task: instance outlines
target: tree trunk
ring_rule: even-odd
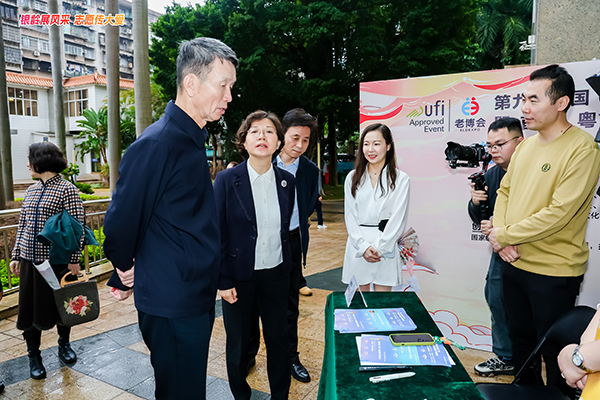
[[[332,185],[338,185],[337,153],[336,128],[336,119],[335,115],[331,114],[328,117],[328,136],[329,164],[329,183]]]
[[[63,153],[67,158],[66,139],[66,133],[64,107],[63,90],[63,61],[62,42],[60,32],[61,27],[57,25],[50,25],[49,30],[50,52],[52,69],[53,91],[54,109],[55,129],[55,133],[59,148]],[[48,0],[48,9],[50,14],[60,14],[59,4],[57,0]]]
[[[10,124],[7,100],[7,90],[4,52],[3,35],[0,23],[0,124],[1,148],[0,167],[3,171],[0,175],[0,209],[6,209],[6,199],[14,200],[14,194],[12,186],[12,172],[11,149]],[[10,165],[10,182],[11,180],[10,190],[6,190],[9,182],[4,178]]]
[[[147,0],[133,0],[133,31],[135,47],[134,54],[134,83],[136,131],[136,136],[139,137],[143,132],[152,122],[152,116],[151,95],[149,71],[148,18],[148,4]]]
[[[107,87],[108,97],[107,101],[108,113],[108,155],[110,178],[110,187],[111,195],[114,192],[118,178],[118,167],[120,162],[121,156],[120,123],[120,103],[119,92],[120,88],[119,43],[119,27],[106,25],[107,72]],[[118,13],[118,0],[106,0],[106,13],[114,15]]]

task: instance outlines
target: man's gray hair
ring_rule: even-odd
[[[179,53],[177,59],[177,83],[178,91],[182,86],[183,78],[189,74],[193,74],[203,81],[210,72],[210,64],[217,58],[223,61],[229,61],[236,67],[238,63],[237,56],[231,48],[217,39],[205,37],[199,37],[191,40],[182,42],[179,47]]]

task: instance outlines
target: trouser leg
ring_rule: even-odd
[[[207,313],[196,317],[186,318],[165,318],[154,316],[138,311],[139,324],[144,340],[150,351],[151,363],[154,369],[156,386],[155,394],[156,400],[169,399],[206,399],[206,378],[209,343],[214,321],[214,308]]]
[[[285,272],[283,264],[270,270],[258,271],[261,276],[257,293],[257,306],[263,326],[263,333],[267,354],[267,368],[272,400],[288,400],[291,377],[290,373],[291,363],[288,351],[289,347],[289,335],[280,327],[285,325],[287,309],[285,300],[288,294],[289,275]]]
[[[287,304],[287,323],[289,334],[290,351],[289,352],[291,358],[295,358],[298,354],[298,329],[299,307],[299,289],[301,288],[300,283],[302,275],[302,266],[301,243],[300,236],[290,236],[290,248],[292,256],[292,267],[288,286],[289,288]]]
[[[233,305],[223,300],[223,319],[227,337],[226,342],[226,360],[228,379],[230,388],[233,395],[236,400],[249,400],[251,396],[251,389],[246,380],[251,333],[255,327],[258,327],[257,315],[256,310],[257,272],[255,271],[251,279],[243,282],[234,281],[234,286],[237,293],[237,300]]]
[[[508,326],[502,291],[502,285],[501,268],[502,262],[499,257],[492,256],[486,280],[485,291],[485,297],[491,312],[492,348],[494,353],[500,357],[512,358],[512,347],[508,330]]]

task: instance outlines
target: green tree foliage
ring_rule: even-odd
[[[85,129],[78,135],[78,138],[85,138],[86,140],[76,144],[75,147],[82,163],[85,155],[94,151],[100,154],[102,164],[107,164],[107,158],[106,150],[107,140],[107,109],[105,105],[96,111],[92,108],[84,110],[82,114],[83,119],[77,121],[77,126]]]
[[[482,69],[489,69],[502,68],[506,65],[529,63],[530,59],[530,51],[519,51],[520,41],[526,41],[531,32],[533,0],[483,0],[477,16],[477,32],[478,42],[482,50],[480,54],[480,62]]]
[[[155,82],[163,88],[165,99],[174,99],[176,95],[176,56],[179,42],[199,36],[209,36],[222,40],[233,48],[240,61],[234,93],[234,100],[229,106],[222,123],[209,126],[210,131],[222,133],[226,158],[231,160],[233,137],[241,121],[249,112],[259,109],[272,111],[281,116],[289,109],[300,106],[319,118],[319,126],[328,126],[327,137],[330,153],[335,156],[338,142],[343,142],[358,129],[359,82],[458,72],[474,69],[476,0],[398,0],[394,1],[372,0],[341,0],[319,1],[297,0],[207,0],[206,4],[184,7],[174,4],[152,27],[155,37],[150,53],[151,62],[155,68]]]
[[[105,104],[97,111],[92,108],[84,110],[82,114],[83,119],[77,121],[77,126],[84,129],[77,137],[87,139],[74,145],[82,163],[85,155],[94,152],[100,155],[100,163],[103,165],[108,165],[106,148],[108,140],[108,130],[107,107]],[[133,90],[127,90],[120,93],[120,125],[121,147],[124,151],[136,138],[135,125],[135,111]]]

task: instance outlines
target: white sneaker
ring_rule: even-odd
[[[485,376],[510,375],[514,375],[514,366],[511,361],[509,364],[503,357],[498,357],[496,356],[475,366],[474,368],[476,372],[480,375]]]
[[[327,226],[325,225],[318,225],[318,229],[327,229]]]

